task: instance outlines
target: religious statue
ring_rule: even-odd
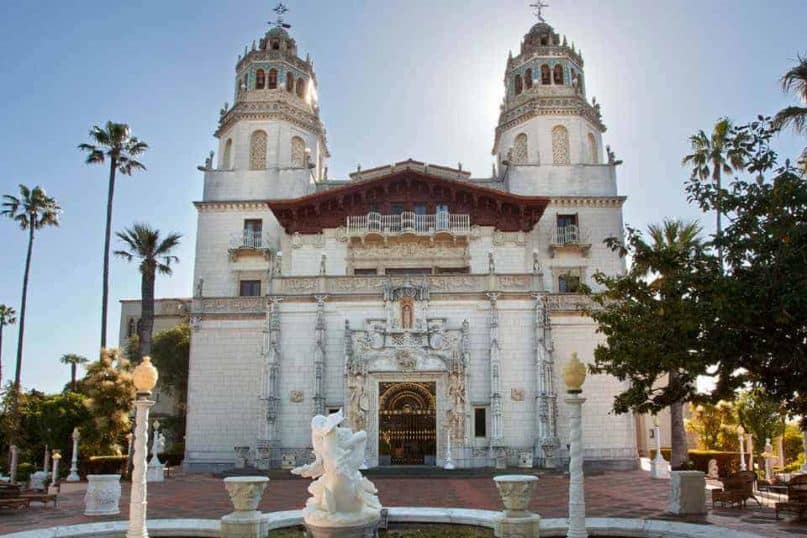
[[[542,267],[539,258],[539,254],[537,250],[533,250],[532,256],[533,260],[533,265],[532,269],[533,273],[537,275],[542,273]]]
[[[196,297],[201,297],[203,296],[203,292],[204,280],[203,278],[199,278],[197,282],[196,289]]]
[[[489,274],[494,274],[495,272],[495,265],[494,254],[492,250],[491,249],[488,253],[488,268]]]
[[[349,383],[350,395],[348,411],[350,420],[353,427],[358,430],[364,428],[366,423],[366,414],[369,409],[369,399],[365,392],[364,381],[364,377],[360,372],[349,379]]]
[[[328,416],[318,415],[313,418],[311,424],[314,462],[292,469],[292,474],[317,479],[307,488],[311,495],[303,511],[304,521],[314,535],[318,535],[316,528],[367,526],[374,529],[380,519],[381,506],[375,486],[360,473],[359,469],[364,460],[367,435],[365,431],[354,432],[349,428],[340,426],[344,418],[341,410]]]

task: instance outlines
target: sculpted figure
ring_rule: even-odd
[[[344,418],[341,410],[328,416],[318,415],[312,419],[312,442],[315,458],[313,463],[301,466],[291,470],[293,474],[316,479],[307,489],[311,495],[303,512],[305,523],[319,527],[335,527],[356,526],[369,524],[379,519],[381,506],[375,486],[361,474],[359,470],[364,458],[367,436],[365,431],[354,432],[349,428],[339,426]]]

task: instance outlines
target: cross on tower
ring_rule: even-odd
[[[268,24],[273,25],[276,27],[285,28],[291,28],[291,24],[285,23],[283,15],[290,10],[281,2],[279,2],[277,6],[273,10],[277,16],[276,20],[272,21],[268,21]]]
[[[529,6],[535,9],[535,16],[542,22],[546,22],[542,14],[543,8],[549,7],[549,4],[541,0],[537,0],[537,1]]]

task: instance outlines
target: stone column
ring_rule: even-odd
[[[547,468],[555,468],[558,463],[559,447],[560,443],[556,433],[557,415],[556,395],[554,389],[554,369],[553,365],[551,328],[549,311],[544,299],[545,293],[537,293],[533,295],[535,302],[535,357],[536,379],[536,438],[533,452],[539,466]]]
[[[70,472],[66,480],[68,482],[76,482],[80,480],[78,472],[77,464],[78,458],[78,444],[80,439],[80,435],[79,431],[77,427],[75,427],[71,435],[73,443],[72,448],[72,456],[71,463]]]
[[[16,484],[16,478],[18,466],[18,447],[15,445],[10,445],[9,449],[10,455],[10,469],[9,473],[10,477],[10,484]]]
[[[567,534],[567,538],[587,538],[585,515],[582,427],[582,406],[586,399],[581,396],[583,383],[586,376],[586,367],[577,359],[577,354],[573,353],[571,359],[564,369],[564,380],[567,386],[567,396],[565,400],[569,410],[569,449],[570,453],[569,470],[570,479],[569,484],[569,522]]]
[[[776,465],[780,467],[785,467],[785,458],[783,444],[783,434],[775,438],[777,461]],[[807,449],[805,451],[807,454]]]
[[[43,470],[47,473],[50,468],[51,468],[50,461],[51,452],[48,445],[46,444],[45,446],[43,460]]]
[[[451,470],[455,469],[452,459],[452,448],[451,443],[452,441],[451,426],[446,430],[447,432],[447,440],[445,462],[443,468],[447,470]]]
[[[497,299],[500,293],[494,292],[487,293],[490,305],[488,320],[489,336],[489,365],[491,420],[490,457],[496,460],[496,467],[503,467],[501,460],[503,456],[502,451],[503,434],[502,429],[503,424],[500,379],[500,346],[498,341],[499,335],[498,329],[499,323],[499,315],[497,305]]]
[[[747,470],[745,459],[744,446],[745,432],[741,425],[738,429],[738,436],[740,459],[740,470],[743,471]]]
[[[807,473],[807,430],[803,431],[803,449],[805,457],[805,463],[802,467],[801,471],[804,473]]]
[[[158,374],[156,369],[151,364],[150,358],[146,356],[133,372],[133,380],[137,393],[134,404],[136,409],[135,420],[133,466],[131,484],[129,518],[129,524],[126,538],[148,538],[148,532],[146,527],[147,509],[147,477],[148,427],[149,409],[156,403],[149,399],[151,392],[156,384]]]
[[[657,415],[653,415],[654,429],[654,435],[656,447],[656,454],[651,463],[651,478],[657,479],[668,478],[670,477],[668,463],[664,458],[661,452],[661,433]]]
[[[53,464],[51,478],[51,486],[55,487],[58,483],[59,479],[59,474],[58,469],[61,458],[61,454],[59,450],[54,449],[52,453],[52,458]]]
[[[316,339],[314,351],[314,380],[313,415],[326,415],[325,402],[325,381],[327,330],[327,326],[325,316],[325,302],[328,295],[316,295],[315,298],[317,302],[317,310],[315,328]]]
[[[262,444],[267,450],[271,451],[278,437],[277,425],[280,397],[280,362],[281,358],[280,343],[280,306],[282,298],[270,296],[267,300],[267,310],[263,333],[264,339],[262,353],[264,360],[263,383],[263,393],[262,398],[265,402],[263,418]]]
[[[753,440],[753,435],[749,433],[746,433],[746,448],[749,455],[749,461],[748,466],[750,470],[754,471],[754,463]]]

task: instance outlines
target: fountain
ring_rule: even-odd
[[[313,463],[294,468],[291,472],[297,475],[317,479],[307,488],[311,495],[303,512],[303,522],[313,538],[371,538],[376,535],[381,515],[381,506],[375,486],[361,474],[359,470],[363,462],[367,437],[365,430],[354,433],[350,428],[338,426],[345,420],[341,410],[328,416],[318,415],[311,420],[312,442],[315,459]]]

